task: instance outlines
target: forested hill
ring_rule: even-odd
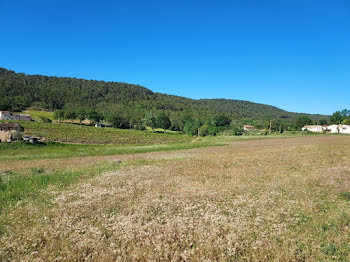
[[[239,100],[217,99],[205,99],[197,100],[176,96],[156,93],[142,86],[117,82],[110,82],[80,79],[65,77],[51,77],[40,75],[28,75],[0,68],[0,110],[5,110],[18,111],[28,107],[42,107],[50,110],[54,110],[63,108],[67,109],[86,108],[88,107],[108,113],[117,113],[137,115],[141,118],[147,110],[162,110],[171,115],[177,115],[185,113],[183,112],[199,115],[208,115],[219,113],[223,113],[234,117],[238,117],[258,119],[275,119],[294,120],[302,114],[288,112],[272,106],[244,101]],[[322,118],[328,118],[328,116],[316,115],[308,115],[314,120],[318,120]]]

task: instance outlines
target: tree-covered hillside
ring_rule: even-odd
[[[20,111],[28,107],[38,107],[47,109],[53,111],[59,109],[75,110],[79,108],[92,108],[106,114],[112,113],[121,115],[128,119],[133,118],[136,120],[142,118],[147,112],[152,111],[158,112],[162,111],[169,115],[174,123],[187,115],[195,116],[199,118],[207,118],[216,114],[224,114],[232,119],[243,118],[249,118],[261,120],[274,119],[278,119],[289,122],[293,121],[301,115],[306,115],[288,112],[272,106],[237,100],[219,99],[206,99],[196,100],[177,96],[155,93],[144,87],[138,85],[116,82],[110,82],[80,79],[64,77],[51,77],[39,75],[28,75],[0,68],[0,110]],[[319,115],[308,115],[314,121],[330,117]]]

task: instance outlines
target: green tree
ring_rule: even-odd
[[[320,119],[322,120],[318,121],[318,124],[321,125],[327,125],[328,123],[329,122],[325,119]]]
[[[107,119],[108,122],[111,123],[112,126],[116,128],[127,129],[129,125],[128,121],[122,117],[118,115],[112,114],[108,116]]]
[[[18,112],[23,110],[30,105],[30,103],[29,99],[25,96],[14,96],[12,100],[12,111],[18,111]]]
[[[12,99],[9,97],[0,97],[0,110],[2,110],[7,111],[12,109]]]
[[[350,116],[348,116],[348,117],[344,119],[342,123],[346,125],[350,125]]]
[[[143,125],[152,128],[152,132],[154,132],[154,130],[157,126],[157,121],[156,116],[152,111],[148,111],[150,112],[147,112],[145,116],[142,120]]]
[[[307,116],[300,116],[296,121],[296,125],[295,123],[296,128],[300,130],[303,126],[307,125],[311,125],[312,124],[312,120]]]
[[[193,121],[187,121],[184,126],[184,130],[185,134],[192,135],[197,135],[198,133],[198,125]]]
[[[232,120],[228,117],[224,115],[214,115],[212,120],[212,124],[216,126],[226,126],[230,125],[231,121]]]
[[[23,131],[19,130],[21,131],[16,131],[13,136],[13,139],[19,141],[23,138]]]
[[[49,118],[44,116],[40,116],[41,121],[45,123],[50,123],[53,121]]]
[[[209,136],[207,135],[215,136],[218,132],[219,130],[217,126],[211,125],[208,123],[206,123],[200,127],[200,135],[203,136]]]
[[[330,122],[331,120],[331,124],[341,124],[341,123],[345,118],[340,111],[336,111],[331,117]]]
[[[279,120],[272,120],[271,123],[271,130],[275,132],[283,133],[284,131],[288,129],[288,125],[287,123],[283,121],[278,119]],[[308,124],[309,120],[308,122],[305,118],[305,122],[307,122]]]
[[[344,109],[340,112],[343,117],[346,118],[349,116],[350,116],[350,110],[346,109]]]
[[[93,109],[91,110],[87,113],[87,117],[90,121],[91,123],[95,124],[100,122],[104,118],[103,114]]]
[[[232,129],[233,134],[239,136],[237,135],[241,135],[245,132],[244,131],[243,125],[242,125],[236,124],[238,125],[234,125],[233,124]]]
[[[56,120],[59,120],[59,122],[62,122],[63,118],[64,120],[65,114],[65,110],[61,109],[62,110],[55,110],[53,114],[53,118]]]
[[[76,112],[73,110],[66,110],[64,114],[64,118],[72,121],[77,118]]]
[[[164,133],[165,131],[165,130],[170,128],[171,124],[171,122],[168,116],[163,112],[162,112],[156,116],[156,123],[157,127],[164,129]]]
[[[86,110],[84,108],[80,108],[76,110],[76,116],[78,120],[79,118],[79,122],[81,125],[82,121],[83,121],[87,118],[87,114],[88,115]]]

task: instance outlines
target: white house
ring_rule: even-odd
[[[330,133],[337,133],[346,134],[350,134],[350,125],[331,125],[326,128],[328,129]]]
[[[326,131],[328,130],[328,126],[316,125],[307,125],[303,127],[302,128],[303,131],[308,131],[317,133],[321,133]]]

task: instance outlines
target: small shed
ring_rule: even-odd
[[[13,123],[3,122],[4,123],[0,123],[0,142],[10,142],[14,140],[15,139],[15,135],[16,133],[21,131],[22,130],[21,126],[17,123]]]
[[[244,132],[245,131],[253,131],[257,129],[253,126],[249,125],[243,125]]]

